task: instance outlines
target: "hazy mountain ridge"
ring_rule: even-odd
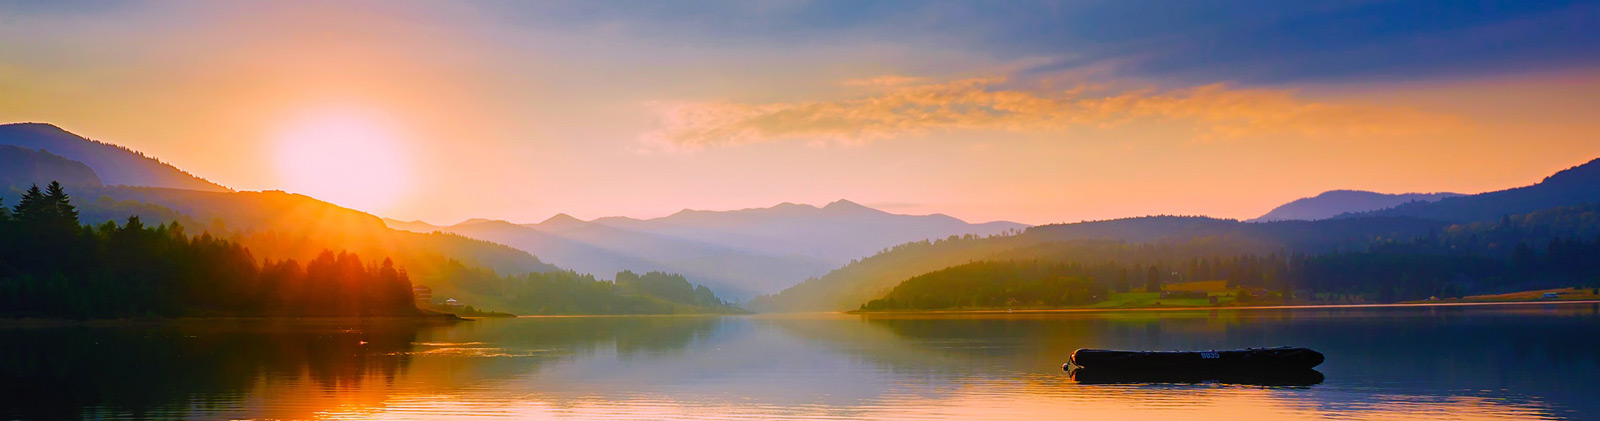
[[[66,186],[87,186],[96,187],[102,185],[102,181],[92,168],[80,162],[56,155],[48,151],[9,145],[0,145],[0,186],[23,187],[32,184],[44,185],[51,181],[57,181]]]
[[[10,145],[42,150],[85,164],[94,170],[104,184],[174,188],[207,191],[232,191],[227,188],[188,173],[169,164],[122,146],[89,139],[69,132],[53,125],[42,123],[14,123],[0,125],[0,145]]]
[[[1445,198],[1461,196],[1457,193],[1417,193],[1389,194],[1355,190],[1331,190],[1312,197],[1298,199],[1277,207],[1261,216],[1246,222],[1266,222],[1288,220],[1316,220],[1332,218],[1344,214],[1380,210],[1414,202],[1434,202]]]
[[[683,274],[714,289],[718,295],[743,298],[776,291],[892,245],[917,240],[977,232],[987,234],[1023,228],[1022,224],[1003,222],[972,224],[944,215],[896,215],[843,200],[820,207],[786,202],[772,207],[722,211],[684,210],[662,218],[644,219],[609,217],[585,221],[561,213],[535,225],[473,219],[445,228],[418,222],[388,221],[391,227],[420,231],[445,231],[519,247],[562,267],[606,276],[622,270],[645,271],[656,270]]]
[[[839,200],[820,207],[802,204],[784,203],[771,207],[724,211],[684,210],[665,217],[644,220],[618,217],[598,218],[592,222],[642,232],[750,250],[763,254],[780,256],[798,253],[819,258],[835,266],[869,255],[892,245],[912,241],[966,234],[989,235],[1027,227],[1027,225],[1002,221],[980,224],[972,224],[943,214],[921,215],[898,215],[871,208],[846,200]]]

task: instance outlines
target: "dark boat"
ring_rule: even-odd
[[[1188,384],[1222,384],[1264,386],[1312,386],[1324,382],[1324,376],[1320,371],[1304,368],[1276,370],[1268,369],[1221,369],[1199,370],[1129,370],[1085,368],[1078,368],[1070,371],[1071,378],[1078,383],[1087,384],[1140,384],[1163,383]]]
[[[1251,348],[1231,350],[1191,351],[1132,351],[1089,349],[1079,349],[1070,356],[1070,364],[1082,367],[1109,370],[1189,371],[1226,370],[1270,370],[1309,369],[1324,362],[1324,355],[1311,349],[1291,347]]]

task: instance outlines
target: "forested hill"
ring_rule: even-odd
[[[1315,252],[1362,249],[1375,240],[1414,237],[1443,229],[1448,223],[1417,218],[1395,217],[1252,223],[1203,217],[1154,216],[1034,227],[1018,235],[981,237],[969,236],[905,244],[857,261],[819,277],[810,279],[774,295],[758,297],[750,303],[753,308],[762,311],[833,311],[854,309],[861,303],[878,297],[909,277],[971,261],[992,258],[1003,253],[1056,243],[1086,240],[1108,240],[1117,242],[1161,244],[1201,244],[1206,247],[1238,253],[1265,253],[1288,250]]]
[[[446,233],[415,233],[388,229],[378,217],[299,195],[276,191],[256,192],[211,192],[143,187],[107,186],[99,188],[83,188],[76,192],[80,197],[96,199],[81,201],[82,221],[91,224],[122,220],[131,215],[139,215],[152,224],[179,222],[196,232],[205,232],[247,246],[257,259],[306,261],[316,257],[324,250],[345,250],[363,256],[385,256],[407,270],[414,282],[432,287],[443,297],[458,294],[453,279],[447,276],[448,266],[455,264],[491,269],[499,273],[512,274],[561,270],[520,249]]]
[[[364,260],[353,252],[324,250],[307,259],[262,259],[246,243],[205,234],[193,235],[177,222],[148,226],[136,215],[122,223],[108,222],[80,227],[78,210],[64,187],[52,182],[47,190],[32,186],[18,197],[15,208],[4,208],[5,200],[0,197],[0,317],[43,317],[96,318],[208,316],[422,316],[414,303],[412,280],[406,268],[387,258]],[[680,275],[652,272],[640,275],[629,272],[619,273],[614,283],[567,271],[534,272],[505,276],[445,259],[429,270],[442,286],[435,289],[488,309],[536,314],[664,314],[744,312]]]
[[[0,316],[94,318],[210,316],[422,316],[413,303],[412,286],[406,274],[386,258],[382,262],[364,261],[355,254],[324,252],[302,265],[293,259],[261,263],[241,244],[207,235],[192,238],[179,224],[146,226],[135,216],[120,226],[108,222],[92,228],[78,225],[76,210],[64,188],[53,182],[45,192],[34,186],[21,196],[13,209],[0,212]]]
[[[623,314],[742,314],[748,312],[724,301],[703,285],[694,285],[681,275],[650,271],[642,275],[627,271],[616,273],[614,282],[599,280],[593,275],[568,271],[499,275],[486,270],[451,264],[445,273],[461,296],[485,306],[522,315],[600,315]]]
[[[1526,213],[1556,207],[1600,202],[1600,158],[1559,172],[1533,185],[1486,193],[1449,198],[1429,203],[1413,203],[1379,211],[1346,215],[1345,217],[1387,216],[1407,216],[1458,222],[1468,222],[1494,219],[1506,215]]]
[[[202,189],[151,187],[146,185],[197,186],[190,182],[168,183],[155,181],[191,178],[188,174],[118,146],[86,140],[46,124],[10,124],[0,127],[0,165],[0,194],[15,198],[31,185],[62,181],[78,198],[76,205],[81,222],[96,226],[106,221],[120,222],[135,215],[151,226],[178,222],[195,232],[203,232],[247,246],[258,259],[309,261],[325,250],[345,250],[364,256],[384,256],[410,271],[411,278],[439,289],[441,294],[451,294],[453,285],[442,273],[453,262],[509,274],[560,270],[519,249],[451,234],[407,232],[389,229],[380,218],[304,196],[277,191],[234,192],[219,188]],[[57,150],[76,151],[77,155],[94,158],[98,165],[71,159]],[[143,175],[130,178],[114,178],[104,175],[130,171]],[[53,149],[30,149],[40,145]],[[4,146],[7,142],[26,146]]]
[[[15,123],[0,125],[0,145],[9,145],[48,151],[53,154],[86,164],[94,170],[104,184],[119,185],[161,187],[206,191],[230,191],[227,188],[190,174],[171,165],[122,146],[91,140],[66,131],[56,126],[42,123]]]
[[[1353,190],[1332,190],[1310,197],[1298,199],[1277,207],[1259,217],[1248,222],[1263,222],[1293,220],[1317,220],[1335,217],[1343,214],[1365,212],[1385,209],[1413,202],[1433,202],[1444,198],[1460,196],[1456,193],[1420,193],[1390,194]]]
[[[1098,240],[1045,243],[1004,252],[991,258],[912,276],[880,297],[860,305],[860,310],[915,310],[1060,308],[1078,306],[1123,306],[1142,299],[1145,304],[1191,306],[1250,304],[1377,303],[1572,287],[1600,288],[1600,205],[1582,205],[1507,216],[1495,221],[1450,226],[1437,232],[1402,240],[1375,240],[1366,249],[1321,253],[1251,253],[1219,243],[1137,244]],[[1166,285],[1175,283],[1188,289],[1205,281],[1221,281],[1209,291],[1163,291]]]
[[[1525,217],[1543,212],[1562,212],[1558,208],[1580,209],[1588,204],[1600,203],[1600,166],[1593,162],[1558,173],[1536,185],[1503,191],[1443,199],[1432,203],[1414,203],[1389,210],[1315,221],[1285,221],[1254,223],[1203,217],[1161,216],[1038,226],[1014,236],[956,237],[938,241],[908,243],[860,260],[777,293],[752,300],[751,307],[763,311],[824,311],[856,309],[860,304],[879,297],[912,276],[977,260],[1049,256],[1051,244],[1089,240],[1160,245],[1199,245],[1211,250],[1206,253],[1247,254],[1293,253],[1324,254],[1364,251],[1376,244],[1426,237],[1469,226],[1474,222],[1494,222],[1517,215]],[[1538,234],[1522,230],[1515,240],[1537,245],[1552,237],[1582,235],[1586,221]],[[1508,253],[1505,243],[1494,253]]]

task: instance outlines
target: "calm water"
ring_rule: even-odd
[[[120,327],[0,327],[0,419],[120,418],[429,419],[1166,419],[1600,419],[1600,306],[1588,304],[1526,306],[1088,313],[1025,316],[892,318],[837,315],[729,317],[633,317],[497,319],[434,327],[349,322],[192,322]],[[1201,349],[1277,345],[1309,346],[1327,354],[1321,380],[1281,382],[1229,379],[1112,379],[1107,383],[1078,382],[1060,368],[1075,348]]]

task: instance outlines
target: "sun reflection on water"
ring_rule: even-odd
[[[238,419],[691,419],[695,420],[812,419],[908,420],[1179,419],[1520,420],[1578,418],[1597,409],[1600,338],[1559,333],[1600,329],[1600,314],[1588,307],[1550,310],[1418,310],[1384,313],[1379,310],[1176,314],[1166,318],[1119,314],[1015,317],[865,318],[850,316],[493,319],[451,326],[233,325],[74,329],[19,329],[3,332],[15,340],[0,344],[0,374],[29,388],[14,388],[0,402],[0,419],[145,418]],[[1067,353],[1080,346],[1159,349],[1260,345],[1263,340],[1309,346],[1330,355],[1318,381],[1288,386],[1211,380],[1153,383],[1147,381],[1081,382],[1060,369]]]

